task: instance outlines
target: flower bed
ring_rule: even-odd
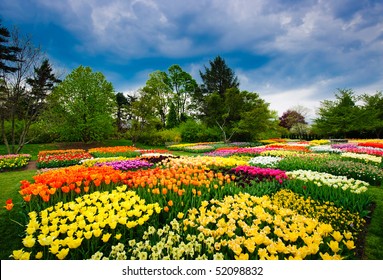
[[[12,154],[8,155],[0,155],[0,171],[8,170],[12,170],[24,167],[28,164],[31,158],[31,155],[27,154]]]
[[[91,154],[87,153],[85,150],[79,149],[74,150],[61,150],[43,151],[39,152],[37,162],[36,164],[37,168],[50,168],[65,167],[79,164],[83,160],[92,158]]]
[[[35,176],[32,182],[22,180],[20,193],[23,197],[28,219],[22,244],[13,251],[12,259],[147,259],[155,260],[176,259],[263,259],[354,259],[356,243],[366,222],[363,218],[368,214],[369,198],[364,190],[382,178],[378,168],[370,163],[360,163],[341,160],[337,154],[298,152],[275,147],[268,149],[288,153],[275,164],[275,168],[263,168],[249,165],[249,155],[258,155],[254,159],[262,159],[261,152],[268,152],[266,147],[225,149],[236,157],[197,156],[193,157],[176,157],[160,153],[149,153],[135,159],[118,158],[110,159],[84,160],[83,165],[56,169]],[[125,168],[115,168],[114,164],[142,162],[151,159],[157,159],[149,166],[132,170]],[[5,204],[8,210],[15,208],[11,199]],[[359,181],[358,174],[371,180]]]

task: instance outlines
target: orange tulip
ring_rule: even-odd
[[[7,208],[5,209],[9,211],[12,210],[12,209],[14,205],[12,199],[8,199],[7,201],[6,199],[6,206],[3,207]]]
[[[173,202],[174,201],[170,200],[169,199],[168,204],[171,208],[173,206]]]
[[[97,179],[93,181],[96,187],[99,187],[101,183],[101,180],[99,179]]]
[[[166,206],[163,208],[165,212],[168,212],[169,211],[169,207],[167,206]]]
[[[110,176],[105,176],[104,183],[105,181],[105,184],[109,185],[111,181]]]
[[[166,188],[162,188],[162,194],[165,195],[167,194],[168,190]]]

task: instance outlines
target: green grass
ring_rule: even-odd
[[[364,257],[369,260],[383,260],[383,218],[382,220],[383,214],[383,189],[378,187],[370,187],[368,192],[373,198],[376,204],[376,206],[372,216],[370,225],[368,226],[365,244]]]
[[[0,260],[8,259],[13,250],[21,248],[21,235],[25,228],[14,222],[10,221],[10,219],[17,221],[22,221],[24,218],[22,214],[21,203],[22,199],[18,192],[21,180],[31,180],[36,173],[36,170],[31,170],[27,171],[17,171],[0,173],[0,203],[1,207],[0,212]],[[7,211],[3,206],[5,206],[5,202],[8,198],[12,198],[15,205],[11,212]]]

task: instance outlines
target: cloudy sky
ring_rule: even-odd
[[[22,33],[31,34],[36,44],[41,46],[55,67],[63,69],[68,73],[80,65],[89,66],[95,71],[101,71],[118,91],[127,92],[136,90],[144,85],[150,73],[156,70],[166,71],[172,64],[178,64],[200,82],[199,71],[218,55],[224,58],[229,67],[234,70],[240,81],[240,89],[259,93],[280,115],[286,110],[298,105],[309,108],[311,118],[323,99],[334,99],[334,93],[340,88],[353,89],[356,94],[383,92],[383,1],[377,0],[174,0],[0,0],[0,16],[3,25],[10,29],[16,25]]]

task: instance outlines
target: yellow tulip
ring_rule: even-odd
[[[36,239],[32,236],[34,235],[27,235],[23,240],[23,242],[22,240],[24,246],[30,248],[34,246],[35,244]]]
[[[335,253],[336,253],[340,250],[339,245],[340,244],[336,241],[330,241],[328,244],[331,250]]]
[[[64,258],[68,255],[69,251],[69,248],[64,248],[60,250],[56,256],[59,260],[61,260],[66,259]]]

